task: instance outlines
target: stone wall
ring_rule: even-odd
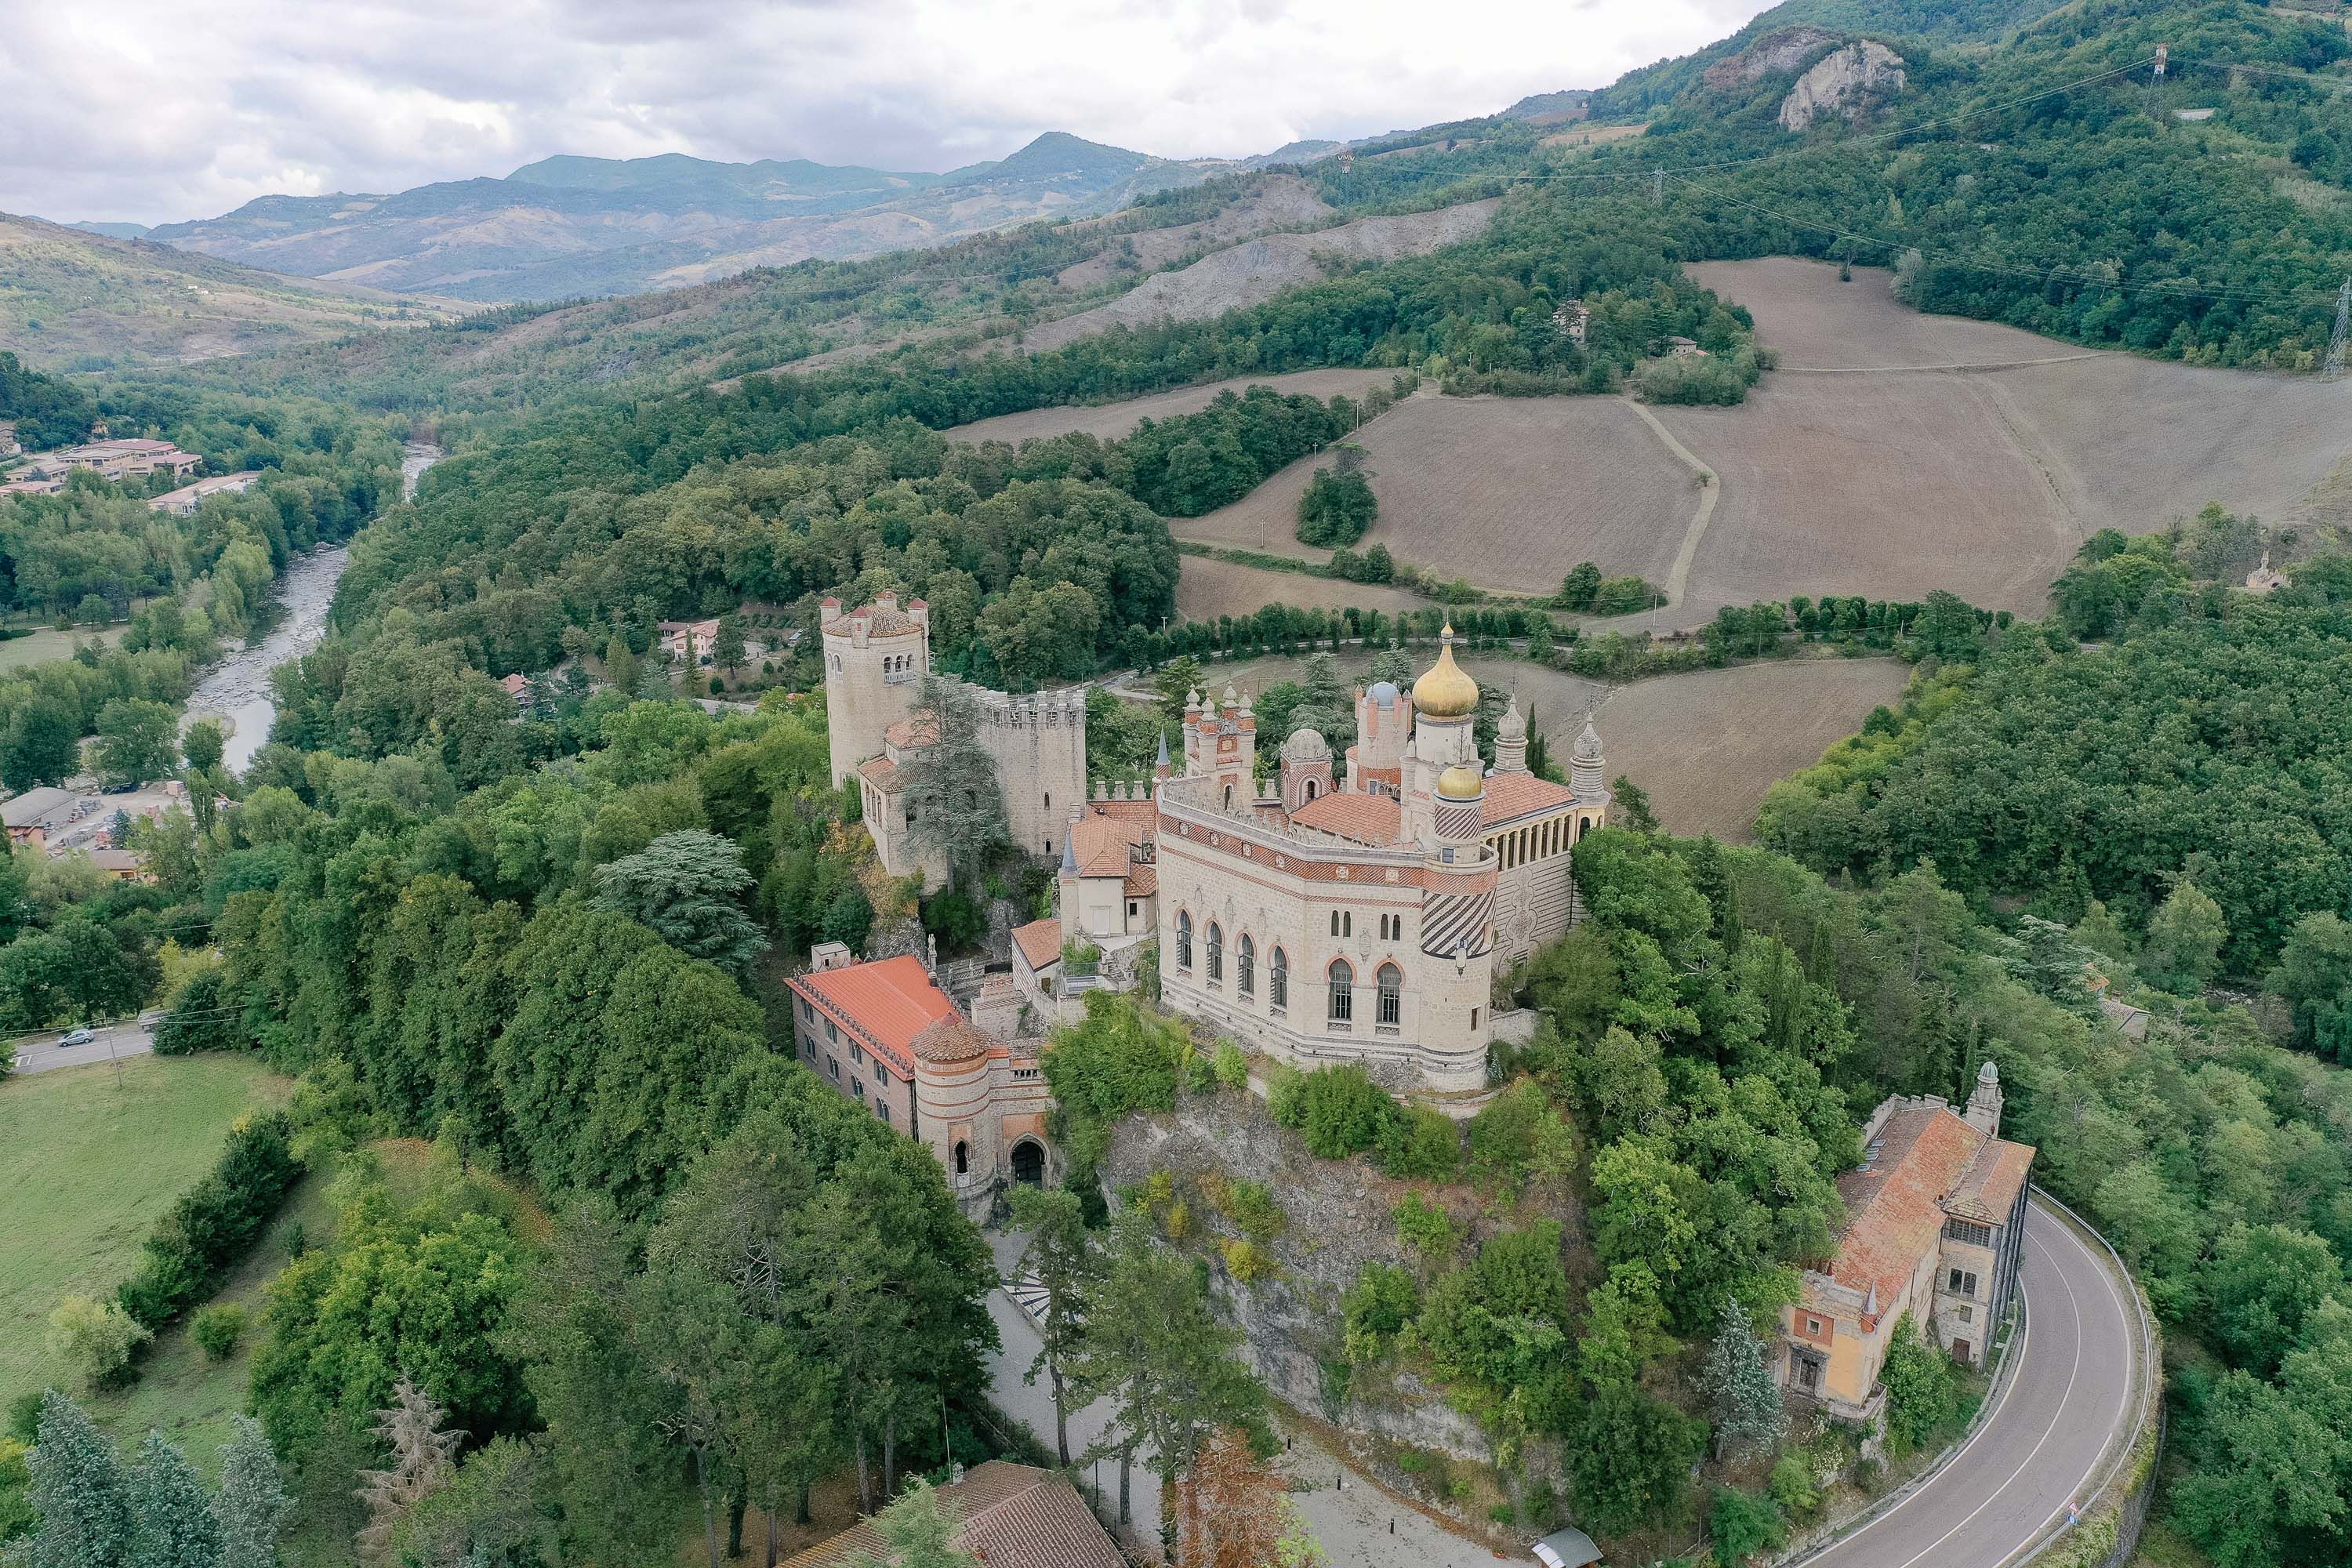
[[[1129,1117],[1117,1127],[1101,1174],[1113,1194],[1165,1169],[1183,1185],[1212,1173],[1264,1183],[1288,1215],[1287,1228],[1270,1246],[1280,1272],[1247,1284],[1234,1279],[1213,1254],[1212,1271],[1216,1294],[1245,1337],[1244,1353],[1254,1371],[1284,1403],[1341,1426],[1463,1458],[1491,1463],[1494,1447],[1486,1433],[1411,1371],[1367,1368],[1350,1381],[1346,1402],[1335,1404],[1328,1371],[1343,1366],[1341,1297],[1368,1260],[1412,1269],[1418,1261],[1396,1239],[1390,1211],[1411,1190],[1445,1206],[1473,1242],[1496,1229],[1473,1191],[1390,1181],[1364,1160],[1324,1161],[1308,1154],[1297,1136],[1279,1127],[1255,1094],[1227,1092],[1185,1097],[1172,1114]],[[1222,1236],[1239,1235],[1208,1203],[1189,1205],[1199,1224]]]

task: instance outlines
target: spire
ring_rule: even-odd
[[[1172,770],[1170,752],[1164,727],[1159,732],[1157,754],[1154,768],[1154,777],[1163,779],[1170,776]]]
[[[1075,878],[1077,874],[1077,864],[1076,859],[1073,831],[1066,827],[1059,871],[1059,876]]]
[[[1601,745],[1596,728],[1588,718],[1570,753],[1570,785],[1579,796],[1597,799],[1603,794],[1605,767]]]
[[[1518,708],[1514,695],[1496,726],[1495,747],[1495,771],[1497,774],[1525,772],[1528,738],[1528,723]]]

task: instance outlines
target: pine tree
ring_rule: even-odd
[[[32,1500],[42,1521],[25,1559],[27,1568],[137,1568],[137,1532],[128,1484],[111,1443],[71,1400],[52,1388],[43,1397],[36,1447],[26,1461],[32,1482]]]
[[[368,1506],[371,1522],[357,1536],[357,1547],[363,1562],[389,1562],[394,1532],[407,1512],[419,1501],[447,1485],[455,1473],[453,1457],[464,1433],[442,1428],[446,1414],[404,1371],[394,1386],[394,1405],[377,1411],[378,1423],[373,1429],[390,1449],[394,1460],[391,1469],[362,1472],[359,1494]]]
[[[259,1423],[240,1414],[231,1418],[236,1434],[222,1452],[222,1480],[211,1508],[220,1531],[220,1568],[277,1568],[277,1536],[293,1503],[285,1488],[277,1457]]]
[[[615,629],[607,645],[604,657],[604,671],[606,681],[613,689],[630,694],[635,693],[639,676],[638,659],[622,631]]]
[[[1715,1338],[1707,1358],[1706,1382],[1711,1395],[1719,1444],[1725,1453],[1747,1449],[1769,1451],[1784,1437],[1788,1425],[1780,1392],[1767,1365],[1751,1319],[1738,1300],[1727,1300],[1718,1315]]]
[[[141,1568],[222,1568],[222,1534],[202,1484],[184,1454],[152,1429],[141,1447],[130,1477],[130,1489],[136,1531],[136,1561]]]

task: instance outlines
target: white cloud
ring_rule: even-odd
[[[1762,7],[1756,0],[1462,0],[1434,7],[1423,0],[886,0],[747,5],[723,0],[219,0],[193,11],[179,0],[112,0],[103,6],[11,0],[0,63],[0,210],[154,223],[215,215],[264,194],[398,190],[436,180],[499,174],[555,152],[624,157],[674,151],[730,161],[771,156],[933,170],[1004,154],[1047,129],[1167,155],[1254,153],[1298,137],[1360,135],[1487,112],[1528,92],[1602,85],[1631,67],[1712,41]]]

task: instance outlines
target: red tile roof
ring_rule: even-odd
[[[1130,869],[1125,880],[1124,890],[1127,897],[1139,898],[1157,895],[1159,888],[1157,868],[1155,864],[1139,864]]]
[[[788,980],[788,985],[847,1027],[869,1048],[880,1049],[904,1069],[911,1069],[916,1037],[939,1019],[960,1017],[951,1000],[934,984],[920,960],[904,955],[832,970],[815,971]]]
[[[1895,1110],[1882,1126],[1867,1164],[1839,1178],[1837,1185],[1849,1215],[1831,1273],[1838,1282],[1867,1294],[1874,1288],[1881,1304],[1894,1301],[1924,1257],[1937,1247],[1949,1198],[1966,1192],[1973,1177],[1980,1193],[2005,1190],[2011,1200],[2033,1156],[2031,1148],[1989,1138],[1947,1107],[1913,1105]],[[2002,1223],[2008,1213],[2006,1203],[1984,1223]]]
[[[1123,877],[1128,874],[1131,859],[1130,848],[1150,837],[1146,824],[1132,817],[1116,818],[1089,813],[1068,827],[1080,877]]]
[[[937,721],[926,710],[888,725],[885,732],[886,744],[902,750],[921,748],[934,744],[940,740]]]
[[[954,1542],[988,1568],[1123,1568],[1122,1560],[1106,1532],[1067,1479],[1052,1472],[997,1460],[980,1464],[962,1480],[938,1489],[940,1502],[958,1525]],[[884,1561],[888,1547],[870,1519],[784,1561],[782,1568],[836,1568],[859,1552]]]
[[[943,1064],[965,1061],[988,1055],[999,1043],[992,1037],[959,1016],[950,1016],[927,1026],[913,1037],[912,1051],[922,1060]]]
[[[1563,807],[1573,802],[1575,794],[1570,787],[1545,780],[1531,773],[1514,772],[1492,774],[1486,778],[1481,826],[1492,827],[1524,816]]]
[[[899,766],[886,756],[874,758],[862,764],[858,770],[861,777],[886,794],[896,790]]]
[[[1039,971],[1058,961],[1062,951],[1061,923],[1058,918],[1049,917],[1014,929],[1010,935],[1033,971]]]
[[[1944,1205],[1947,1213],[1990,1226],[2006,1223],[2019,1192],[2027,1180],[2035,1152],[2032,1147],[1996,1139],[1987,1142]]]
[[[1384,846],[1395,843],[1401,826],[1401,802],[1390,795],[1338,792],[1321,796],[1290,815],[1293,823],[1369,845]]]

